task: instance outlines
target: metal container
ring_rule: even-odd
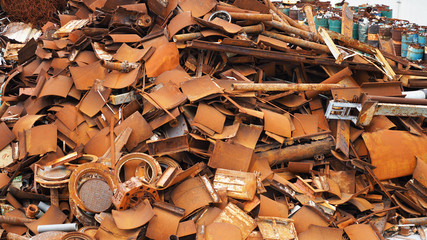
[[[379,28],[379,36],[382,40],[386,40],[387,41],[391,39],[392,37],[392,26],[390,25],[380,25]]]
[[[359,22],[358,29],[358,40],[365,43],[367,42],[368,30],[369,24],[363,22]]]
[[[381,11],[381,16],[383,17],[392,18],[393,14],[393,10],[391,9],[386,9]]]
[[[402,42],[401,55],[402,57],[406,57],[407,56],[408,48],[410,44],[413,44],[417,42],[417,33],[413,31],[409,31],[407,32],[403,32],[402,35]]]
[[[334,17],[328,20],[329,29],[335,32],[340,33],[341,33],[341,27],[342,23],[341,19]]]
[[[407,29],[405,28],[396,27],[392,29],[392,36],[393,42],[395,49],[396,55],[401,56],[401,52],[402,38],[402,33]]]
[[[314,20],[315,20],[316,29],[319,29],[317,28],[322,27],[326,29],[329,29],[328,20],[327,18],[318,18],[318,16],[316,16]]]
[[[407,56],[405,57],[409,60],[414,61],[422,60],[424,55],[424,47],[423,47],[418,44],[410,44],[408,47]]]
[[[376,23],[371,23],[368,28],[368,38],[367,43],[372,46],[378,48],[379,46],[379,24],[375,22]]]
[[[358,22],[353,22],[353,39],[358,39],[358,26],[359,26]]]
[[[425,45],[426,47],[426,38],[427,34],[425,33],[419,33],[418,36],[417,40],[418,44],[424,47]]]

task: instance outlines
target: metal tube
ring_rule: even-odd
[[[327,79],[321,82],[321,84],[335,84],[342,80],[346,77],[348,77],[352,75],[352,71],[347,67],[343,69],[335,74],[331,76]],[[308,99],[316,96],[321,92],[317,91],[307,91],[305,94]]]
[[[30,219],[18,217],[12,217],[1,215],[0,216],[0,223],[4,223],[14,225],[18,225],[25,226],[25,223],[29,223],[35,221],[34,219]]]
[[[48,212],[47,211],[50,207],[51,206],[47,204],[41,201],[40,203],[39,201],[38,208],[44,212]]]
[[[271,14],[262,14],[248,13],[230,12],[229,11],[230,16],[234,19],[241,20],[245,20],[264,21],[272,21],[273,19],[273,15]]]
[[[295,84],[275,83],[233,83],[232,86],[232,90],[249,91],[290,91],[288,90],[297,91],[308,91],[312,90],[319,91],[328,91],[334,88],[338,88],[343,87],[338,84]]]
[[[192,40],[203,36],[201,32],[195,32],[197,33],[193,33],[181,34],[173,36],[173,41],[176,42],[183,42]]]
[[[281,22],[276,21],[272,20],[274,21],[265,21],[264,24],[275,28],[279,30],[283,31],[287,33],[295,34],[302,37],[306,39],[313,40],[317,37],[318,40],[318,36],[310,32],[299,29],[288,25]]]
[[[260,24],[249,26],[247,26],[243,27],[243,31],[247,33],[247,34],[256,33],[260,33],[265,30],[265,28],[263,24],[261,22]]]
[[[50,231],[77,231],[78,229],[78,224],[76,223],[70,223],[66,224],[56,224],[44,225],[40,225],[37,227],[37,231],[40,233]]]
[[[369,95],[367,96],[370,100],[375,101],[377,101],[381,103],[389,103],[404,104],[423,105],[427,105],[427,99],[421,99],[405,98],[393,97],[381,96],[377,96]]]
[[[341,41],[343,44],[343,46],[350,47],[355,49],[366,53],[371,54],[375,53],[375,48],[369,45],[354,39],[341,34],[335,32],[330,30],[325,29],[325,30],[329,35],[332,38]]]
[[[260,34],[270,37],[287,42],[298,46],[312,49],[317,50],[328,53],[330,53],[330,52],[329,48],[325,45],[312,42],[301,39],[291,37],[276,33],[268,31],[265,31]]]
[[[3,102],[0,107],[0,118],[3,116],[9,107],[11,105],[7,102]]]
[[[283,162],[296,161],[313,158],[314,156],[319,155],[330,153],[330,151],[336,146],[331,136],[327,138],[322,140],[314,141],[308,144],[302,144],[290,146],[281,149],[277,149],[255,153],[254,156],[255,160],[260,159],[267,159],[270,165],[278,164]]]
[[[408,224],[423,225],[427,225],[427,217],[422,217],[420,218],[408,218],[402,219],[398,222],[401,224]]]
[[[136,63],[120,62],[111,62],[103,60],[101,60],[101,62],[102,66],[108,69],[115,70],[122,72],[129,72],[133,70],[139,66],[140,65]]]

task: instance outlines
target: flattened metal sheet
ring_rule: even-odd
[[[182,10],[191,12],[194,17],[200,17],[204,15],[214,8],[216,6],[217,2],[218,1],[212,0],[201,1],[197,0],[180,0],[179,3],[178,3]]]
[[[213,168],[221,168],[239,171],[244,171],[244,172],[248,171],[252,158],[253,153],[253,149],[247,148],[241,145],[236,144],[232,144],[218,140],[215,145],[213,153],[210,159],[208,165]]]
[[[115,134],[118,135],[128,127],[132,129],[132,131],[129,138],[127,144],[126,142],[126,147],[129,151],[133,149],[135,147],[141,142],[151,137],[153,134],[151,127],[148,123],[139,112],[135,112],[114,129]]]
[[[213,183],[214,188],[217,190],[226,189],[227,193],[227,196],[232,197],[236,199],[248,200],[252,200],[254,198],[256,190],[256,177],[255,173],[242,172],[224,169],[217,169]]]
[[[162,73],[176,68],[179,64],[179,53],[177,47],[175,43],[170,42],[159,46],[156,49],[152,56],[145,62],[146,71],[147,77],[157,77]]]
[[[93,84],[96,79],[98,79],[103,80],[105,77],[107,73],[107,69],[102,66],[99,61],[98,62],[92,63],[86,66],[80,67],[70,67],[70,71],[75,85],[78,90],[88,90]]]
[[[174,204],[178,207],[185,209],[185,217],[191,213],[196,210],[208,205],[212,202],[211,196],[210,196],[203,183],[199,178],[191,178],[179,184],[171,193],[171,198]]]
[[[228,223],[234,225],[240,229],[242,235],[242,239],[246,239],[252,231],[253,230],[255,229],[257,225],[255,220],[248,215],[242,210],[234,204],[232,203],[228,203],[228,204],[223,210],[217,217],[214,221],[216,223]]]
[[[191,79],[193,80],[186,81],[181,84],[181,88],[183,92],[191,102],[193,102],[214,94],[218,94],[223,92],[221,88],[213,81],[212,81],[210,75],[206,75],[199,78]]]

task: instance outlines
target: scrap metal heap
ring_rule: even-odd
[[[353,39],[344,30],[343,35],[315,26],[310,5],[305,8],[308,26],[300,24],[281,12],[270,1],[242,0],[224,2],[213,0],[149,1],[123,0],[68,1],[67,11],[60,15],[57,23],[47,22],[40,31],[22,23],[8,23],[1,37],[4,49],[1,70],[0,140],[1,236],[10,239],[228,239],[337,239],[364,240],[379,239],[396,234],[407,235],[415,232],[425,240],[427,200],[427,169],[426,102],[427,73],[421,66],[393,54],[392,39],[378,49]]]

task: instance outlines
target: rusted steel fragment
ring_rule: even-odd
[[[349,153],[350,133],[350,122],[348,121],[341,120],[337,120],[337,130],[336,145],[335,150],[339,150],[347,156],[345,157],[349,157]]]
[[[273,19],[273,15],[271,14],[263,14],[247,13],[229,12],[229,13],[232,18],[232,19],[241,20],[246,20],[263,21],[272,21]]]
[[[228,204],[219,215],[215,218],[214,222],[217,223],[228,223],[234,225],[240,229],[242,235],[242,239],[246,239],[252,231],[253,230],[255,229],[257,225],[255,220],[248,215],[242,210],[234,204],[232,203],[228,203]]]
[[[4,223],[14,225],[18,225],[25,226],[25,223],[30,223],[36,221],[33,219],[27,218],[15,217],[0,215],[0,223]]]
[[[302,47],[317,50],[328,53],[330,52],[328,46],[325,45],[312,42],[301,39],[291,37],[276,33],[268,31],[265,31],[260,34],[270,37],[275,38],[277,38],[276,39]]]
[[[270,165],[278,164],[283,162],[296,161],[313,158],[313,157],[318,155],[330,153],[334,146],[335,148],[335,143],[331,137],[321,140],[311,142],[313,143],[290,146],[280,149],[276,149],[260,152],[254,153],[254,159],[268,159]]]
[[[404,218],[399,221],[400,224],[408,224],[423,225],[427,225],[427,217],[423,217],[419,218]]]
[[[145,224],[151,220],[154,216],[154,212],[148,200],[144,200],[143,202],[136,206],[132,208],[122,211],[112,210],[112,215],[115,222],[118,228],[123,229],[132,229],[137,228]]]
[[[301,84],[269,83],[232,83],[232,89],[236,91],[291,91],[289,90],[296,91],[329,91],[335,88],[340,88],[341,86],[337,84]]]
[[[227,196],[232,197],[236,199],[248,200],[252,200],[254,198],[256,190],[256,177],[255,173],[250,173],[230,170],[224,169],[217,169],[213,182],[213,186],[215,190],[220,190],[225,189],[227,192]]]
[[[327,79],[321,82],[320,84],[336,84],[338,83],[346,77],[348,77],[352,75],[352,71],[347,67],[343,69],[342,70],[331,76]],[[304,94],[306,94],[307,99],[312,98],[313,98],[319,94],[321,92],[315,91],[308,91]]]
[[[292,219],[288,219],[275,217],[258,217],[256,220],[261,233],[264,239],[281,240],[298,240],[297,233]]]

